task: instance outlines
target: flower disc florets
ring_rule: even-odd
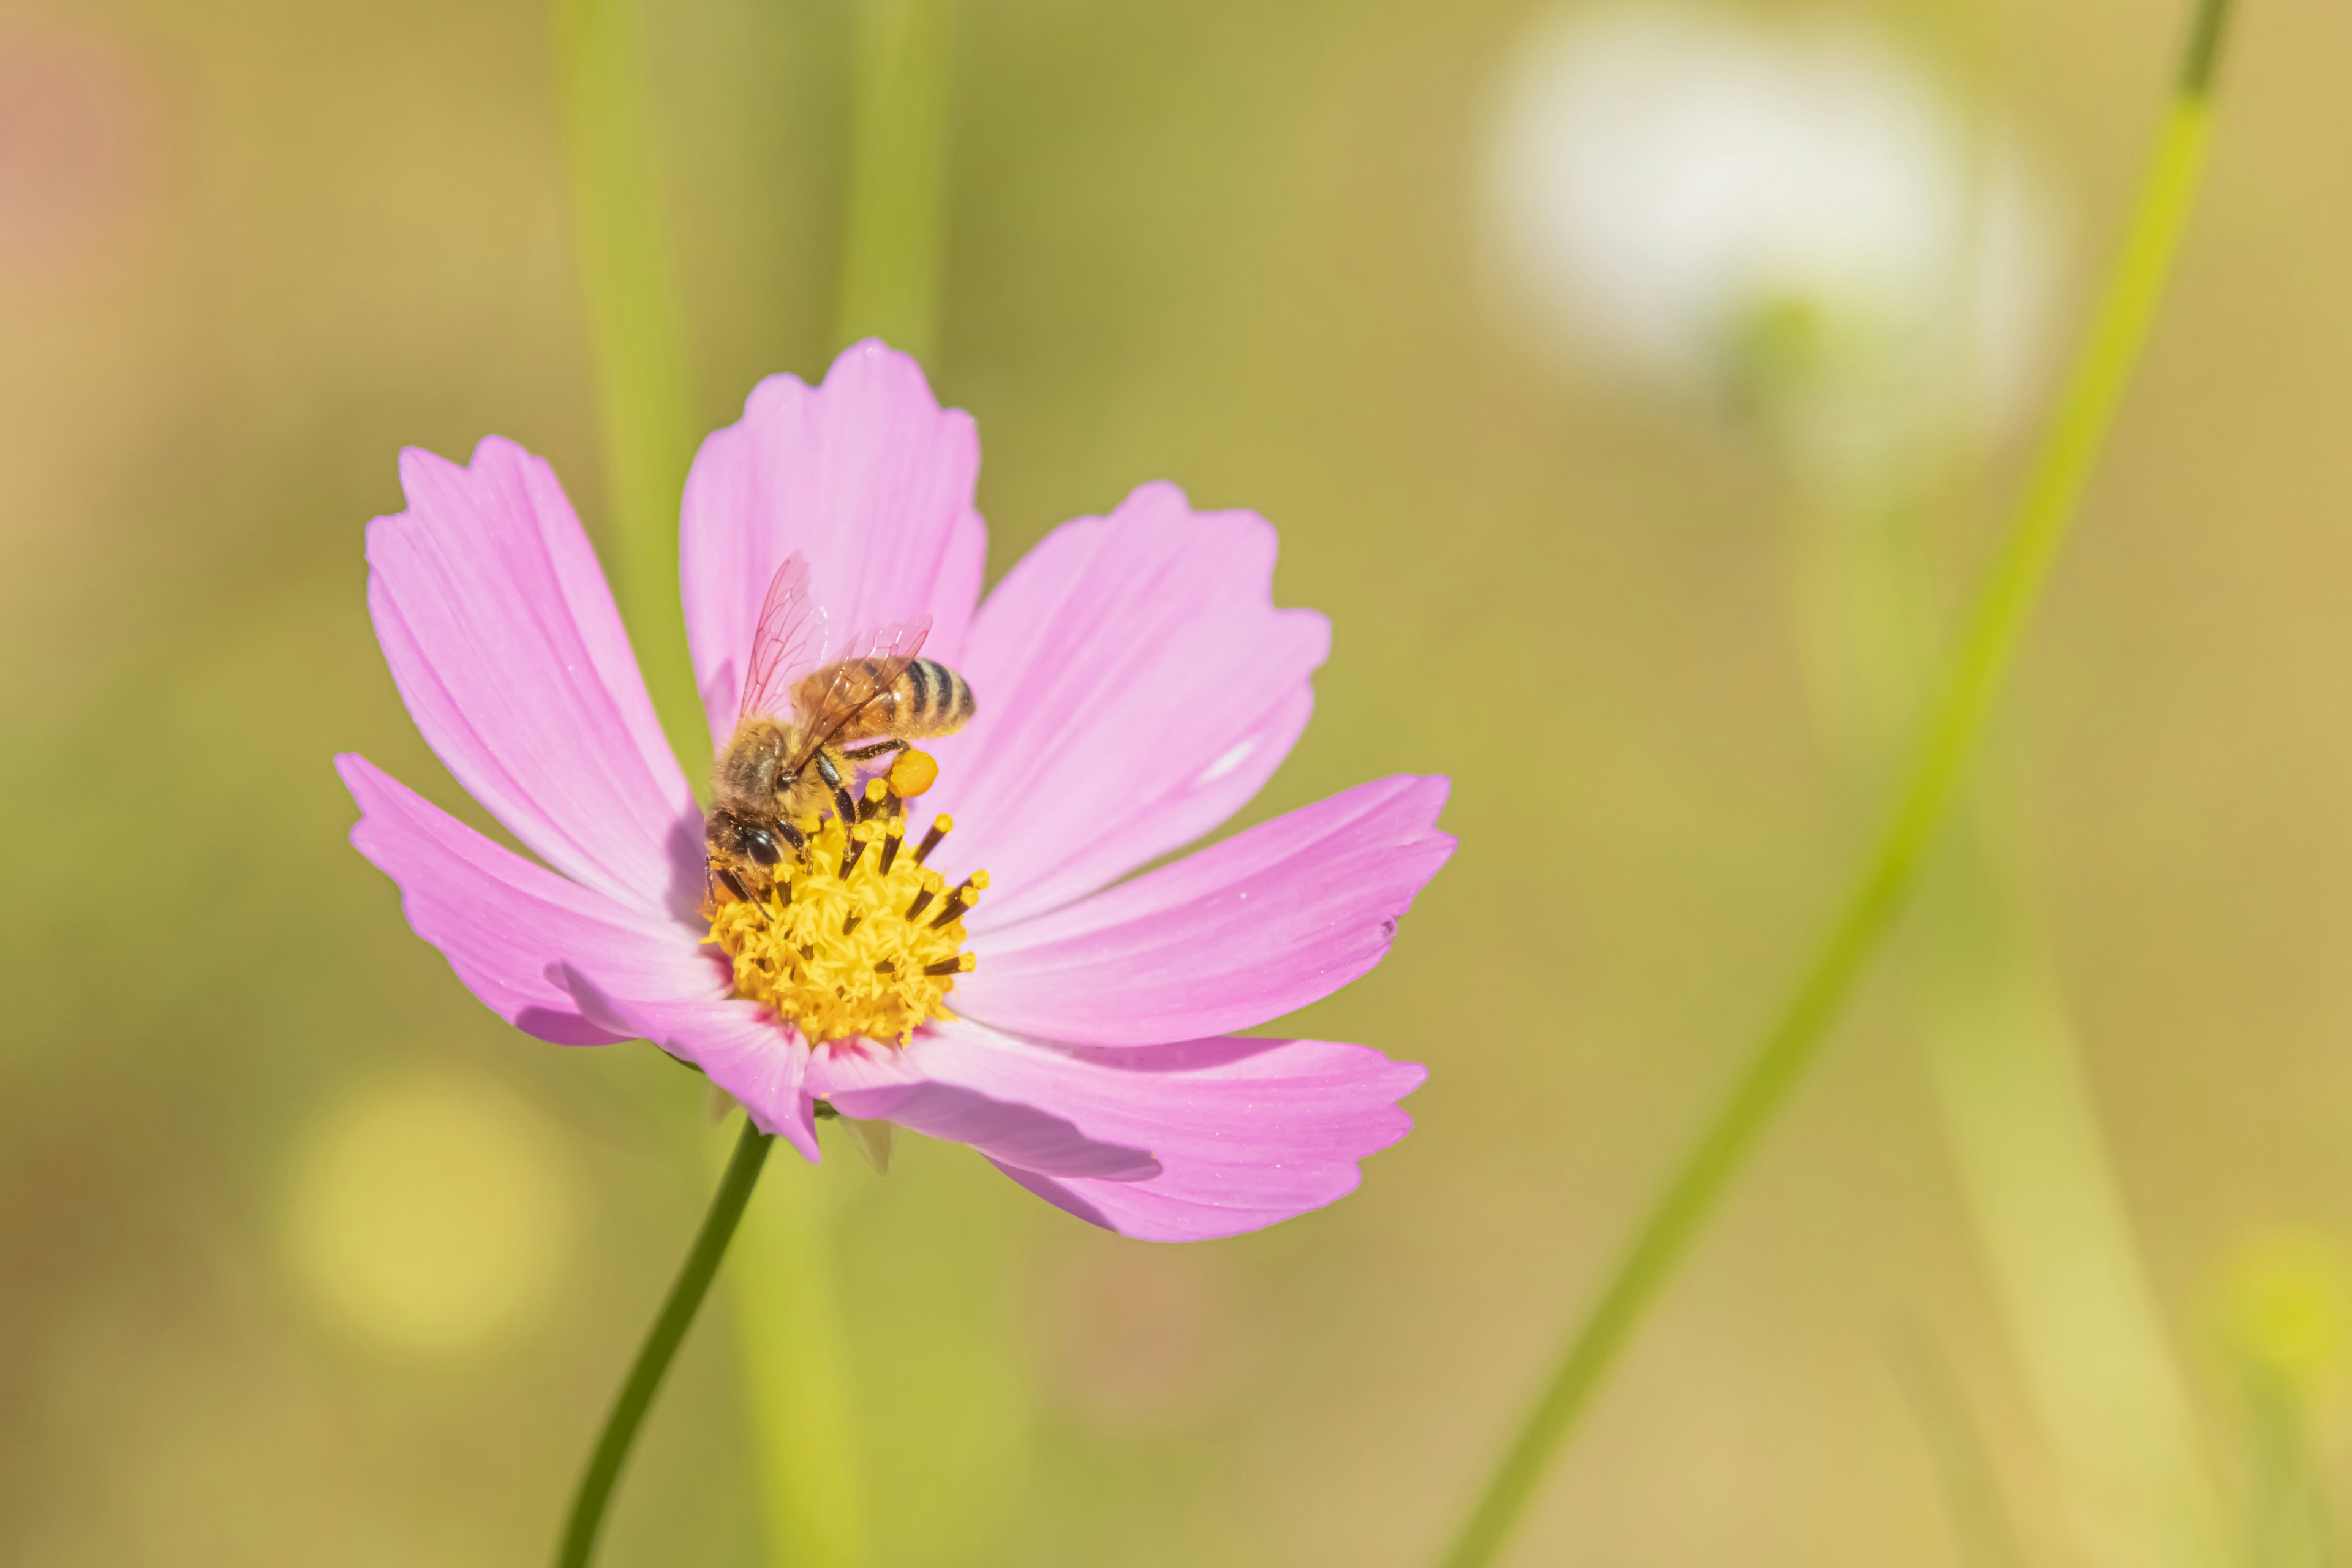
[[[856,1037],[906,1045],[920,1024],[954,1017],[943,1003],[957,976],[974,968],[961,917],[989,881],[983,870],[953,889],[922,863],[953,823],[941,815],[918,847],[905,846],[903,819],[893,816],[845,825],[829,816],[809,838],[803,861],[779,866],[772,893],[758,902],[726,899],[711,906],[709,938],[732,960],[734,994],[769,1006],[813,1045]]]

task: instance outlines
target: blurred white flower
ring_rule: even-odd
[[[1875,440],[1928,421],[1981,437],[2016,415],[2029,391],[2059,266],[2050,216],[2012,142],[1972,124],[1927,73],[1874,37],[1851,29],[1777,27],[1697,9],[1590,11],[1539,22],[1518,48],[1500,93],[1488,191],[1489,228],[1515,326],[1573,343],[1639,374],[1701,396],[1744,398],[1832,440]]]

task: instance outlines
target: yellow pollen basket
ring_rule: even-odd
[[[953,888],[922,863],[953,823],[941,815],[918,847],[905,844],[903,818],[869,816],[849,827],[830,816],[809,837],[804,865],[789,860],[777,868],[775,889],[764,902],[723,901],[712,908],[709,940],[732,959],[735,995],[770,1007],[813,1045],[858,1037],[906,1046],[919,1024],[954,1017],[943,1003],[957,976],[973,969],[961,917],[989,881],[983,870]],[[881,808],[886,790],[878,779],[866,787],[867,809]]]

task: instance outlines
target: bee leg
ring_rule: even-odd
[[[764,921],[772,923],[763,904],[751,897],[737,875],[730,869],[719,868],[709,868],[706,876],[707,884],[713,874],[734,896],[738,900],[750,905],[759,911]]]
[[[890,738],[861,747],[844,750],[840,754],[848,762],[863,764],[896,753],[902,753],[910,750],[910,743],[903,739]],[[857,814],[859,820],[880,815],[884,805],[869,802],[861,806]],[[897,803],[896,796],[886,797],[888,807],[895,809]]]
[[[825,750],[819,750],[814,760],[815,768],[824,784],[832,789],[836,811],[845,830],[857,822],[858,814],[843,775]]]

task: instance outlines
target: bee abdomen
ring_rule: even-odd
[[[944,734],[961,729],[975,713],[975,701],[968,682],[947,667],[934,660],[919,658],[911,661],[900,677],[896,690],[903,723],[910,731],[923,735]]]

